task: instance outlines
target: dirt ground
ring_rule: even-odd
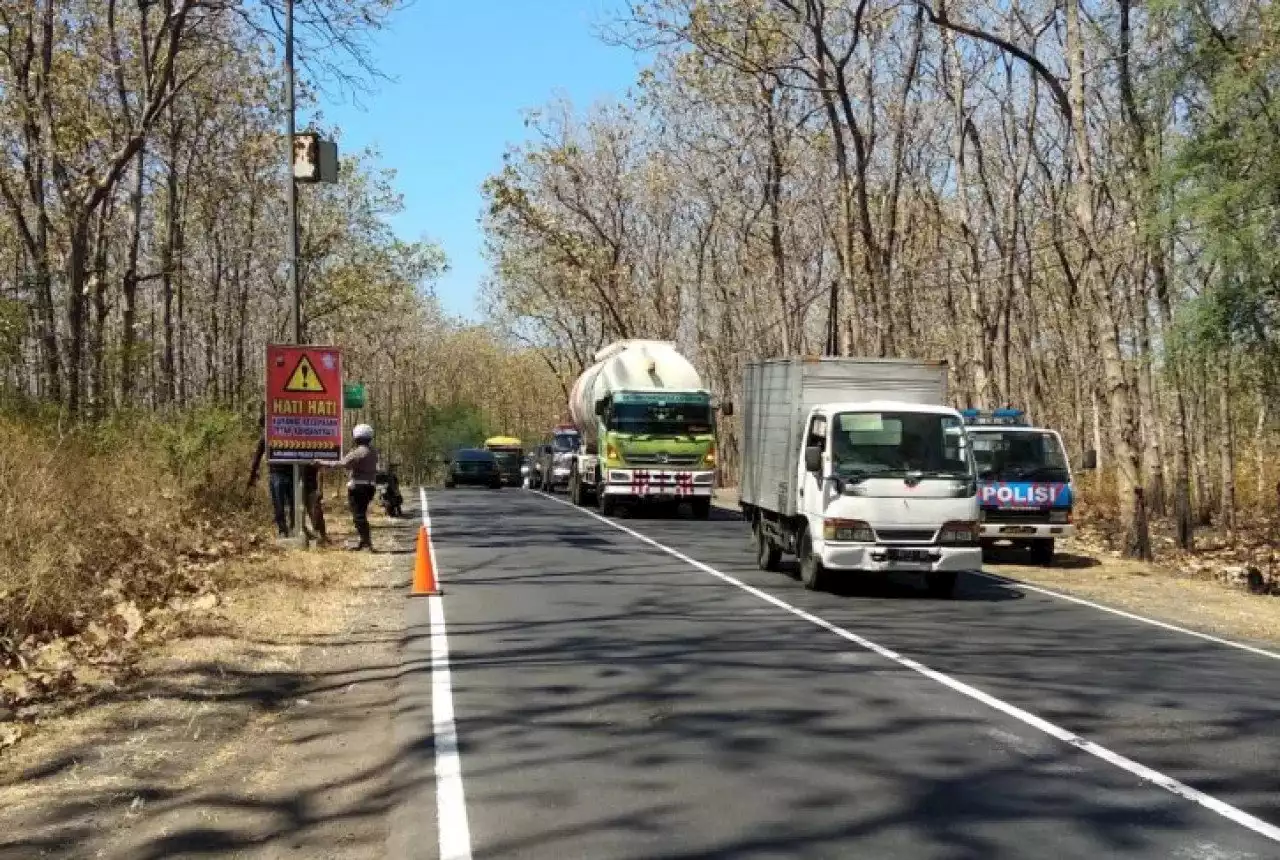
[[[1265,647],[1280,645],[1280,597],[1255,595],[1230,588],[1214,580],[1195,578],[1159,565],[1123,560],[1089,550],[1072,541],[1061,541],[1053,568],[1028,566],[1023,556],[1013,550],[997,553],[986,567],[989,572],[1194,630],[1226,638],[1255,643]],[[717,490],[716,504],[728,510],[738,511],[736,490]]]
[[[30,735],[0,756],[0,858],[167,858],[218,854],[229,857],[379,858],[385,855],[387,809],[392,804],[391,771],[397,757],[392,726],[406,590],[412,566],[414,523],[374,518],[376,554],[295,550],[256,579],[252,573],[224,592],[220,604],[183,637],[160,646],[143,659],[137,680],[38,725]]]

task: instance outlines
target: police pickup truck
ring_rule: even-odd
[[[961,409],[977,466],[981,525],[981,539],[984,549],[1004,543],[1028,549],[1034,564],[1044,566],[1052,565],[1056,539],[1074,535],[1073,512],[1074,495],[1071,470],[1061,437],[1057,431],[1028,425],[1021,410],[997,409],[990,412]],[[1091,468],[1094,461],[1090,451],[1085,457],[1084,468]]]

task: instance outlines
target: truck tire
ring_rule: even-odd
[[[753,532],[755,543],[757,564],[760,569],[769,572],[777,571],[781,557],[781,550],[767,533],[762,522],[757,520],[753,527]]]
[[[823,591],[826,585],[827,575],[820,558],[814,553],[810,537],[806,530],[800,540],[800,572],[802,583],[807,590],[814,591]]]
[[[597,506],[601,516],[608,517],[613,515],[615,508],[614,500],[604,493],[600,491],[597,495]]]
[[[691,505],[694,518],[700,520],[709,520],[712,506],[710,498],[696,498],[692,500]]]
[[[926,574],[926,590],[929,596],[942,599],[949,599],[953,597],[958,578],[958,574],[954,571],[939,571]]]
[[[1037,540],[1030,543],[1029,548],[1032,563],[1037,566],[1048,567],[1052,566],[1053,562],[1055,545],[1053,539],[1046,540]]]

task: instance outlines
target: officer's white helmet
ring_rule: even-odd
[[[371,441],[374,436],[374,430],[369,424],[359,424],[352,431],[353,438],[357,441]]]

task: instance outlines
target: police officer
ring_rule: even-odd
[[[347,548],[353,550],[372,549],[371,531],[366,511],[376,492],[377,465],[378,455],[372,444],[374,433],[373,428],[366,424],[359,424],[352,431],[355,447],[339,461],[319,464],[326,468],[346,468],[351,475],[348,485],[348,500],[354,525],[359,538],[358,544]]]

